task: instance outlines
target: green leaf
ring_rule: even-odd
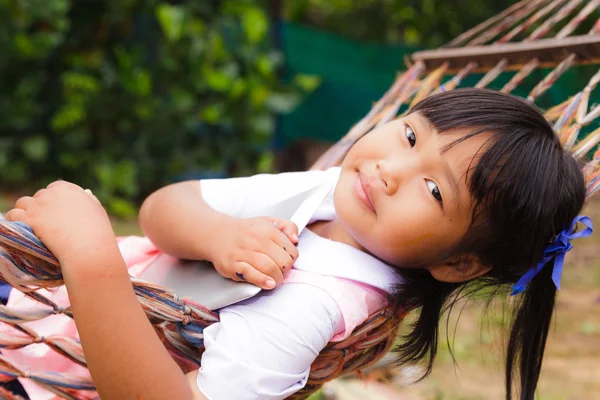
[[[260,84],[256,84],[251,87],[250,95],[250,99],[252,106],[257,108],[262,107],[267,100],[270,94],[270,88]]]
[[[239,79],[235,79],[231,87],[230,94],[231,98],[235,99],[239,98],[245,93],[247,86],[247,84],[245,80],[241,78],[237,78]]]
[[[182,38],[184,24],[183,24],[185,15],[184,8],[180,6],[171,5],[166,3],[160,3],[155,10],[156,17],[164,34],[169,41],[175,42]]]
[[[14,44],[18,51],[22,55],[28,58],[34,57],[36,54],[36,49],[33,43],[28,36],[19,32],[14,39]]]
[[[115,187],[121,192],[131,197],[138,193],[137,174],[138,170],[136,165],[133,161],[129,160],[124,160],[116,164],[113,174]]]
[[[293,82],[294,84],[299,87],[306,92],[312,92],[319,87],[322,81],[321,77],[314,75],[300,74],[294,75]]]
[[[257,69],[261,74],[265,76],[269,76],[272,74],[274,70],[274,66],[270,59],[267,55],[263,55],[258,57],[256,64]]]
[[[421,38],[422,40],[421,33],[415,27],[409,26],[404,29],[404,39],[406,43],[406,44],[413,45],[417,45],[421,43]]]
[[[257,168],[257,173],[268,173],[272,171],[273,171],[274,161],[274,156],[272,152],[266,152],[259,156],[260,157],[258,161]]]
[[[152,89],[152,76],[148,70],[144,69],[137,69],[134,73],[132,77],[132,92],[140,96],[146,96],[151,93]]]
[[[266,137],[272,133],[274,129],[274,118],[270,115],[265,113],[261,113],[251,118],[251,126],[257,135],[257,139],[262,139]]]
[[[52,128],[56,131],[61,131],[76,126],[80,122],[84,120],[86,116],[86,111],[83,106],[79,104],[69,103],[60,108],[58,112],[52,117],[51,124]]]
[[[140,118],[140,120],[148,120],[152,118],[154,109],[150,103],[144,102],[140,102],[142,103],[137,103],[134,107],[135,112],[136,116]]]
[[[208,86],[214,90],[218,92],[223,92],[228,91],[231,85],[232,81],[228,74],[223,71],[206,68],[204,72],[204,78]]]
[[[135,217],[137,213],[136,209],[134,205],[131,201],[118,197],[111,197],[108,202],[108,210],[115,215],[125,218],[131,218]]]
[[[215,123],[221,119],[224,113],[225,109],[223,104],[218,103],[214,103],[202,109],[200,113],[200,118],[207,123]]]
[[[100,87],[99,81],[93,76],[73,71],[67,71],[62,76],[64,90],[87,92],[93,93],[98,91]]]
[[[301,99],[299,95],[295,93],[272,93],[268,98],[266,103],[268,108],[273,111],[279,113],[288,113],[292,111],[299,103]]]
[[[245,33],[250,43],[254,44],[262,40],[265,36],[269,27],[269,21],[264,11],[257,7],[249,7],[242,13],[242,25]]]
[[[192,93],[188,91],[178,88],[174,88],[170,93],[172,101],[173,106],[176,110],[187,113],[194,107],[195,103],[195,99]]]
[[[46,159],[48,152],[48,142],[46,138],[42,136],[34,136],[24,140],[21,146],[24,153],[27,158],[32,161],[43,161]]]

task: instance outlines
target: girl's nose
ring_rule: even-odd
[[[392,165],[389,161],[381,160],[377,162],[376,166],[379,176],[383,183],[385,193],[389,195],[393,195],[398,189],[400,176],[397,170],[399,166]]]

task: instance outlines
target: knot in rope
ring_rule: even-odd
[[[67,308],[65,307],[60,306],[56,306],[54,307],[53,308],[53,314],[64,314]]]
[[[191,314],[192,310],[187,306],[188,305],[182,304],[182,308],[183,316],[181,323],[184,325],[185,325],[189,324],[192,320]]]

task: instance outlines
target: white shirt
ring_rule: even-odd
[[[311,285],[289,283],[271,291],[264,291],[255,297],[220,310],[220,321],[204,329],[205,349],[197,382],[202,393],[210,400],[269,400],[284,399],[304,387],[310,372],[310,366],[323,348],[330,342],[334,335],[344,329],[344,320],[334,299],[322,289]],[[202,198],[214,209],[240,218],[248,217],[265,208],[318,185],[329,183],[333,188],[339,179],[340,168],[332,168],[326,171],[314,171],[256,175],[251,177],[201,181]],[[398,277],[391,267],[377,259],[350,246],[324,239],[306,229],[300,232],[298,250],[300,255],[294,266],[296,269],[358,281],[389,292],[398,283]],[[315,212],[311,220],[332,220],[335,216],[332,191]]]

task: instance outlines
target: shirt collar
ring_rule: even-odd
[[[401,278],[395,268],[376,258],[349,245],[323,238],[307,229],[303,229],[298,245],[299,257],[294,266],[297,269],[324,275],[347,279],[366,284],[387,292],[392,293],[401,282]]]

